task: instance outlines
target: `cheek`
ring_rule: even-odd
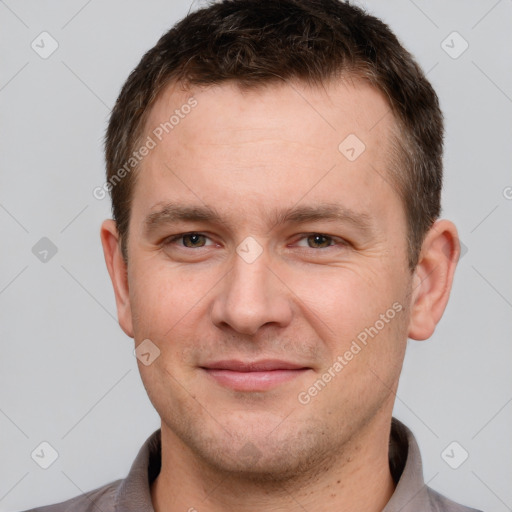
[[[300,313],[313,328],[316,336],[323,341],[326,351],[323,370],[341,376],[331,388],[337,392],[344,388],[361,396],[367,396],[376,385],[385,394],[395,383],[402,363],[407,337],[407,314],[398,278],[394,280],[389,272],[378,272],[373,268],[363,273],[361,268],[341,268],[330,269],[330,275],[314,276],[305,273],[290,286],[301,299],[303,306]],[[341,373],[336,372],[342,367],[332,368],[336,360],[343,366]]]
[[[161,262],[156,256],[141,261],[139,265],[134,265],[130,287],[130,297],[135,337],[137,340],[152,339],[164,352],[174,348],[177,355],[181,339],[186,340],[197,337],[197,331],[208,329],[209,309],[216,286],[223,274],[218,267],[204,268],[187,268],[183,266],[174,266],[167,262]]]
[[[135,332],[148,338],[150,334],[158,338],[175,324],[179,318],[183,317],[193,304],[193,286],[188,286],[184,279],[180,277],[179,272],[172,272],[161,265],[156,265],[150,259],[134,265],[130,282],[130,298]]]
[[[397,299],[393,285],[385,278],[386,274],[369,268],[359,268],[348,266],[341,267],[318,268],[316,272],[303,272],[288,273],[287,277],[290,288],[298,298],[298,304],[304,305],[301,314],[309,317],[314,324],[324,324],[324,329],[329,337],[340,335],[344,338],[354,335],[357,330],[375,322],[379,317],[379,313],[385,313]]]

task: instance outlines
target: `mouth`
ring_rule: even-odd
[[[265,360],[250,362],[246,362],[235,360],[227,360],[210,363],[200,367],[212,379],[219,385],[238,391],[263,391],[271,389],[301,376],[311,368],[285,361],[275,360]]]

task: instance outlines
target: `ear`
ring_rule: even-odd
[[[418,264],[415,270],[412,282],[412,288],[411,315],[410,319],[408,337],[417,340],[425,340],[431,336],[443,314],[449,298],[455,270],[460,254],[460,244],[456,227],[453,223],[447,220],[438,220],[429,230],[423,242]]]
[[[109,219],[104,221],[101,227],[101,240],[106,264],[113,286],[115,295],[119,325],[128,336],[133,338],[133,329],[127,271],[127,266],[122,255],[120,239],[114,219]]]

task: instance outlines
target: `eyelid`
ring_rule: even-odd
[[[340,237],[320,232],[311,232],[307,233],[303,233],[299,235],[293,243],[295,244],[299,241],[306,239],[311,236],[318,235],[330,239],[333,243],[325,248],[321,248],[303,247],[306,249],[310,249],[316,251],[326,250],[327,249],[338,245],[345,246],[349,246],[350,244],[348,241]]]
[[[200,249],[209,246],[215,245],[212,239],[206,234],[202,232],[196,231],[190,231],[188,232],[184,232],[169,236],[164,239],[161,244],[164,246],[169,245],[183,238],[188,235],[198,235],[204,237],[212,243],[201,247],[192,248],[183,246],[179,248],[188,249]]]

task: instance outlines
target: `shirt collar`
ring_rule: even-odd
[[[393,418],[391,427],[390,444],[390,465],[393,476],[397,483],[394,493],[382,512],[390,512],[398,510],[402,512],[411,512],[430,509],[428,491],[423,479],[421,458],[418,446],[412,432],[398,420]],[[123,480],[117,490],[115,497],[115,510],[126,512],[155,512],[152,505],[150,488],[152,483],[160,471],[161,463],[161,433],[160,429],[152,434],[143,445],[132,465],[127,478]]]
[[[152,504],[150,488],[153,481],[158,475],[161,465],[161,430],[159,429],[152,434],[146,441],[140,450],[130,469],[128,476],[123,480],[118,489],[115,496],[115,512],[154,512]]]
[[[411,431],[397,419],[393,418],[392,422],[390,440],[390,464],[396,485],[395,491],[382,512],[390,512],[399,510],[401,512],[416,512],[420,510],[431,510],[428,489],[424,482],[421,457],[418,445]]]

